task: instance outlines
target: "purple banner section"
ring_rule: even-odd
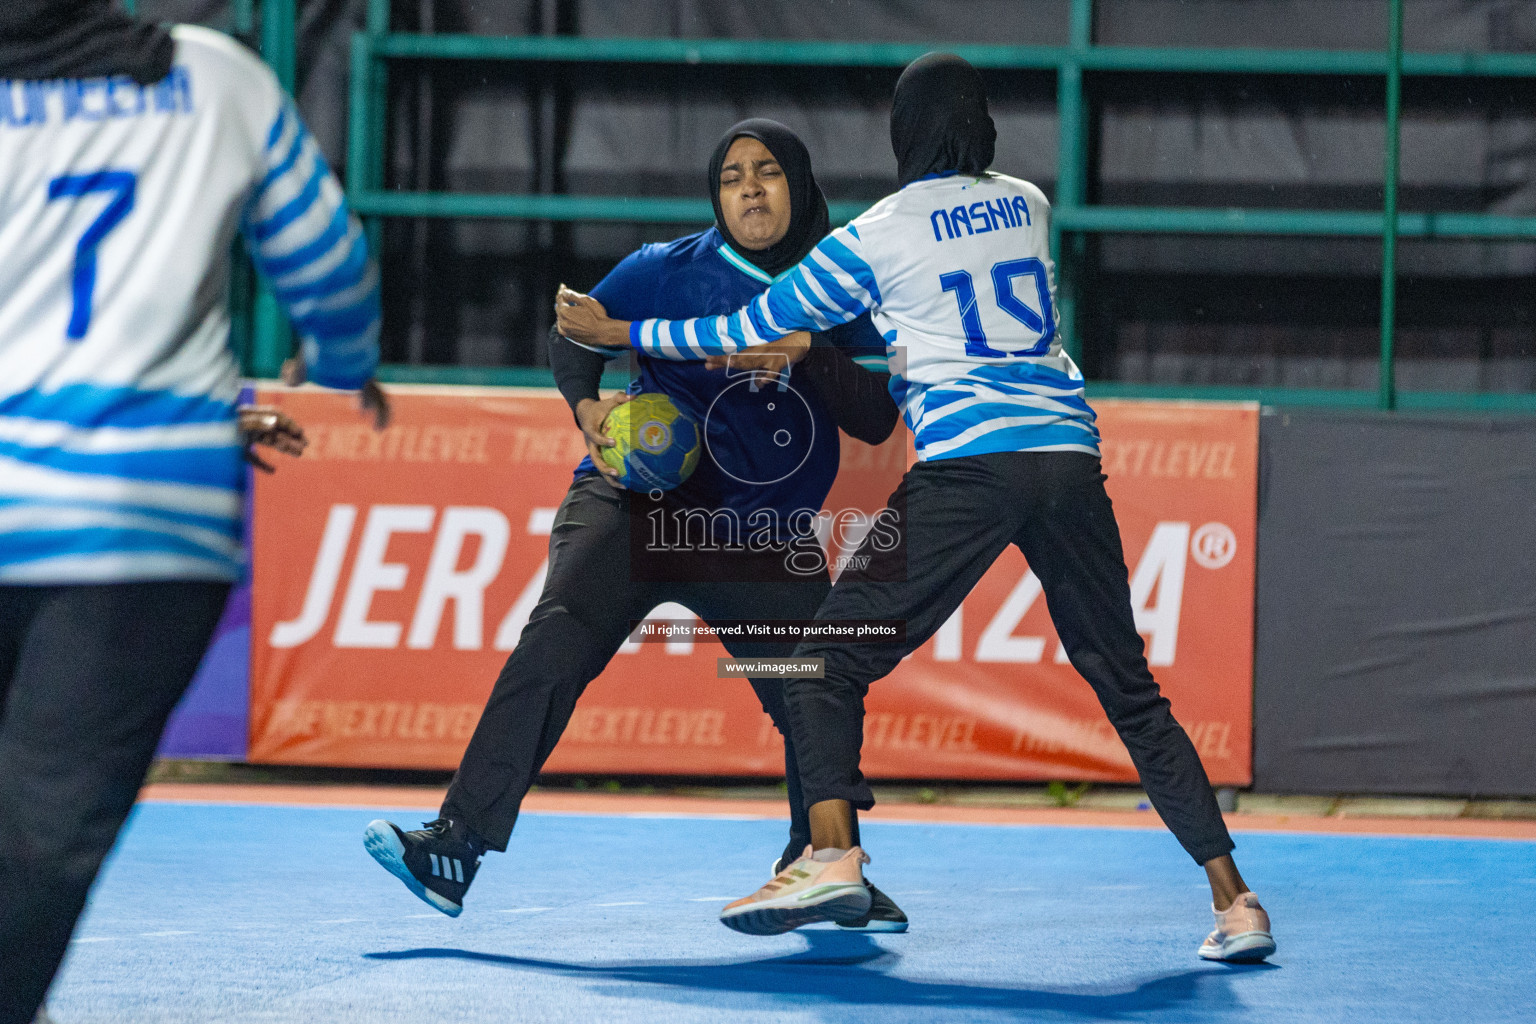
[[[222,618],[190,688],[172,716],[160,743],[160,757],[245,760],[248,744],[251,586],[248,579],[231,593]]]
[[[247,757],[250,691],[251,578],[248,567],[245,580],[232,591],[207,652],[190,687],[167,724],[158,752],[161,757],[241,761]],[[249,470],[247,474],[244,532],[247,564],[249,568],[252,508]],[[254,390],[248,386],[241,391],[238,402],[243,405],[253,402]]]

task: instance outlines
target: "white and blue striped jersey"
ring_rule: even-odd
[[[1057,330],[1048,201],[1034,184],[990,172],[979,177],[935,176],[915,181],[824,239],[799,265],[743,309],[729,316],[681,321],[649,320],[631,324],[631,344],[645,354],[677,359],[697,359],[771,341],[797,330],[821,331],[871,310],[874,324],[887,342],[893,393],[915,437],[917,456],[924,460],[1013,451],[1099,451],[1095,415],[1085,400],[1083,376],[1063,350]]]
[[[180,579],[235,580],[242,573],[241,524],[245,471],[236,429],[237,368],[231,348],[227,299],[233,241],[239,232],[301,334],[312,380],[335,387],[358,387],[378,362],[379,286],[362,234],[320,152],[269,69],[244,47],[210,29],[175,27],[175,69],[157,85],[142,87],[128,78],[0,82],[0,582],[45,584]]]

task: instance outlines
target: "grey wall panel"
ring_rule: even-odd
[[[1112,0],[1097,0],[1099,39],[1117,45],[1158,46],[1253,46],[1332,49],[1381,49],[1386,46],[1387,0]],[[1405,0],[1404,45],[1410,50],[1451,51],[1520,50],[1536,42],[1536,5],[1523,0]]]
[[[581,29],[587,35],[856,40],[860,41],[921,42],[931,40],[987,43],[1005,41],[1021,45],[1055,45],[1067,42],[1069,0],[823,0],[754,0],[747,2],[712,0],[671,0],[642,4],[587,0],[582,4]]]
[[[1264,791],[1329,793],[1350,792],[1536,795],[1536,422],[1288,412],[1266,415],[1262,421],[1255,708],[1255,787]]]

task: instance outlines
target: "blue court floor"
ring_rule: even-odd
[[[1238,835],[1240,866],[1275,918],[1279,951],[1270,966],[1232,967],[1202,963],[1193,952],[1210,925],[1203,876],[1165,832],[1138,830],[866,823],[871,878],[903,904],[914,922],[908,934],[871,937],[820,928],[767,939],[737,935],[716,923],[718,907],[761,884],[783,840],[783,822],[730,819],[529,814],[521,821],[509,855],[489,855],[459,920],[445,918],[417,900],[364,854],[360,833],[377,810],[141,804],[95,892],[49,1006],[59,1024],[266,1022],[353,1024],[480,1022],[911,1021],[1381,1022],[1459,1024],[1536,1020],[1536,842],[1268,834]],[[420,810],[383,814],[416,828]]]

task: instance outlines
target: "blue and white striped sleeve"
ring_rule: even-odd
[[[271,282],[277,298],[299,333],[309,379],[328,387],[355,389],[371,378],[377,365],[381,305],[378,268],[369,257],[365,233],[345,202],[343,191],[290,99],[284,99],[265,143],[264,173],[247,206],[242,230],[255,263]]]
[[[631,346],[645,354],[675,360],[697,360],[713,355],[727,355],[755,345],[765,344],[799,330],[822,331],[853,320],[881,302],[876,276],[862,254],[863,244],[853,223],[828,235],[792,270],[741,310],[727,316],[676,321],[655,319],[633,322],[630,329]]]

